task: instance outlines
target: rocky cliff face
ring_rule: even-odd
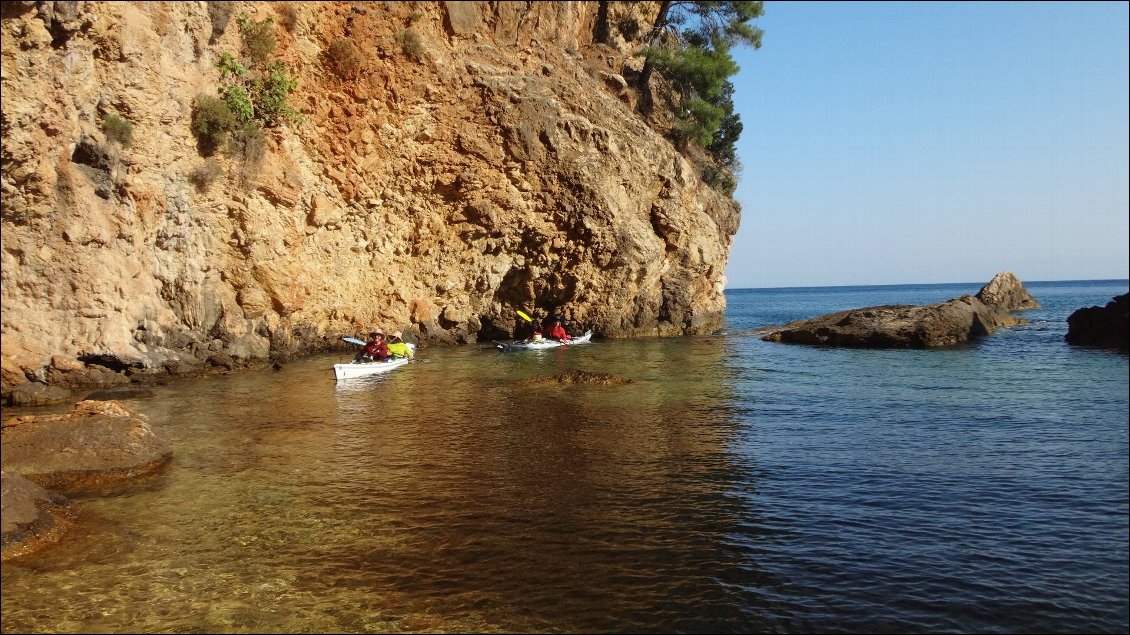
[[[229,3],[5,2],[3,6],[2,333],[3,381],[6,388],[33,379],[59,383],[89,379],[94,371],[156,372],[215,359],[243,362],[311,352],[373,327],[409,332],[422,342],[465,342],[509,336],[522,324],[514,312],[560,315],[605,337],[702,333],[719,326],[724,308],[723,271],[739,215],[734,201],[704,185],[693,166],[636,114],[622,76],[642,62],[616,37],[611,46],[592,44],[597,2]],[[209,185],[193,184],[205,163],[189,126],[195,98],[217,92],[219,55],[241,51],[241,34],[228,13],[275,19],[276,56],[299,83],[290,99],[306,120],[268,129],[265,156],[258,164],[218,156],[223,172]],[[347,38],[360,54],[356,78],[345,79],[327,63],[331,43]],[[612,20],[651,19],[656,3],[612,3]],[[129,146],[107,135],[104,119],[116,113],[133,125]]]

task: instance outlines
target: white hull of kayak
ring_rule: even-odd
[[[391,361],[381,362],[373,362],[334,364],[335,379],[340,380],[357,378],[387,373],[409,363],[409,359],[396,359]]]
[[[497,348],[504,351],[537,350],[544,350],[559,347],[590,343],[593,331],[589,330],[584,334],[566,341],[561,341],[550,339],[538,341],[495,342]]]

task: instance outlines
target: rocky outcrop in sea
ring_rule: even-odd
[[[1118,349],[1124,352],[1130,352],[1130,293],[1115,297],[1103,307],[1095,306],[1078,309],[1067,318],[1068,332],[1065,337],[1068,344]]]
[[[1005,271],[998,274],[975,295],[966,295],[941,303],[921,306],[913,305],[888,305],[848,310],[770,328],[763,340],[776,342],[862,348],[934,348],[950,346],[990,334],[1000,328],[1024,324],[1025,320],[1012,316],[1013,312],[1035,308],[1039,305],[1013,273]]]

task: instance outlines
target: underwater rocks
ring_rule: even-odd
[[[3,560],[29,554],[61,539],[74,518],[73,508],[68,500],[54,491],[113,493],[127,482],[156,473],[171,457],[170,445],[153,433],[146,417],[114,401],[88,401],[79,402],[71,414],[15,417],[4,420],[0,431],[2,480],[0,507],[3,511],[2,534]]]
[[[592,372],[581,370],[575,370],[557,374],[551,377],[546,377],[538,375],[523,382],[528,385],[576,384],[603,385],[619,385],[632,383],[632,380],[607,373]]]
[[[69,501],[62,497],[17,474],[0,471],[0,544],[0,560],[7,560],[32,553],[59,540],[66,531],[73,516],[73,509]]]

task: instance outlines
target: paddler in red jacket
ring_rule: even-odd
[[[382,332],[371,332],[369,343],[360,351],[355,361],[386,361],[389,357],[389,351]]]
[[[571,339],[562,325],[560,317],[554,320],[554,325],[549,330],[548,335],[549,337],[563,342]]]

